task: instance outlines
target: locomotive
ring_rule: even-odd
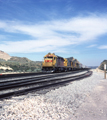
[[[73,70],[80,69],[80,65],[77,61],[77,60],[73,58],[71,61],[71,59],[67,59],[60,56],[58,56],[53,53],[48,53],[48,54],[44,56],[44,60],[42,64],[42,71],[44,72],[48,71],[47,72],[49,71],[50,72],[62,71],[60,72],[64,71],[68,71]]]

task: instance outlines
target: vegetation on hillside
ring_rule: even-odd
[[[8,67],[6,66],[8,66],[13,69],[14,72],[34,72],[41,71],[42,62],[38,62],[32,61],[24,57],[25,58],[17,57],[13,57],[11,58],[7,61],[2,59],[0,59],[0,66]]]

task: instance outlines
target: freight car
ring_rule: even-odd
[[[54,53],[52,54],[53,53],[48,53],[48,54],[44,56],[44,60],[42,64],[42,71],[44,72],[48,71],[51,72],[62,71],[60,72],[65,71],[67,71],[79,69],[79,64],[76,59],[72,59],[71,61],[71,59],[67,59],[56,55]]]

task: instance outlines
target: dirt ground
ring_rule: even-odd
[[[90,94],[91,95],[88,95],[85,101],[78,109],[75,114],[73,118],[69,118],[68,120],[107,120],[107,79],[105,79],[101,80],[101,83],[97,86],[95,88]]]

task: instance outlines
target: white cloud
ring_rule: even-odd
[[[42,41],[44,40],[36,40],[38,41],[34,40],[31,40],[15,42],[5,41],[5,42],[4,44],[0,44],[0,49],[8,52],[8,53],[12,52],[12,53],[16,52],[14,53],[19,53],[23,52],[23,53],[38,52],[47,51],[51,50],[52,51],[61,47],[66,46],[64,45],[69,45],[70,42],[64,41],[64,40],[59,38],[59,40],[57,37],[58,41],[53,39],[47,40]]]
[[[97,48],[101,49],[107,49],[107,45],[103,45]]]
[[[20,22],[14,21],[4,21],[6,22],[0,21],[0,29],[6,31],[4,32],[13,33],[18,33],[19,35],[22,34],[28,35],[33,37],[33,40],[14,41],[4,41],[4,44],[0,44],[0,49],[10,52],[38,52],[54,50],[59,49],[61,50],[62,48],[67,46],[70,45],[76,45],[81,44],[85,42],[89,42],[95,40],[100,36],[107,33],[107,16],[90,16],[86,17],[76,17],[71,19],[52,21],[43,22],[38,24],[25,24]],[[90,47],[94,47],[95,45],[93,46],[88,46]]]
[[[91,48],[96,46],[98,45],[95,44],[87,46],[87,48]]]

